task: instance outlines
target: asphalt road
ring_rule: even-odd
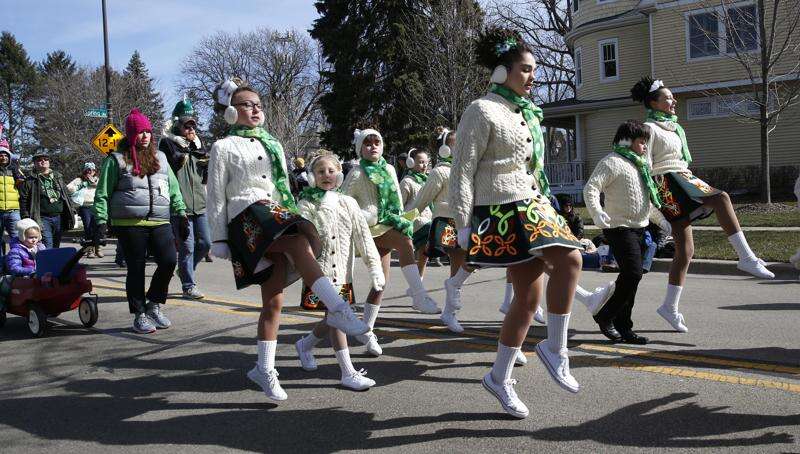
[[[571,366],[582,390],[575,396],[554,385],[533,352],[534,343],[545,336],[545,326],[534,325],[523,348],[531,362],[515,369],[516,390],[532,411],[528,420],[508,418],[494,398],[484,391],[479,381],[494,359],[504,285],[503,270],[484,270],[474,275],[465,287],[461,319],[468,330],[460,336],[446,332],[434,317],[412,312],[399,268],[393,266],[384,306],[376,331],[385,350],[381,358],[371,358],[357,345],[351,351],[356,368],[365,367],[378,386],[360,394],[341,387],[333,351],[325,344],[315,350],[320,367],[315,373],[301,370],[292,344],[318,320],[319,314],[299,311],[299,283],[287,289],[276,363],[289,400],[275,404],[244,376],[255,360],[255,328],[260,302],[258,288],[236,292],[229,262],[201,263],[197,277],[208,297],[203,301],[180,300],[178,279],[173,280],[174,297],[165,308],[175,326],[151,335],[133,334],[124,294],[125,271],[113,265],[113,247],[105,259],[86,260],[101,303],[99,321],[92,330],[81,327],[75,311],[53,320],[46,338],[32,339],[23,318],[11,316],[0,332],[0,452],[191,452],[245,451],[268,452],[326,452],[374,450],[397,452],[647,452],[667,448],[696,452],[799,452],[800,422],[800,283],[796,281],[759,281],[743,276],[691,275],[684,291],[682,308],[690,333],[673,333],[655,311],[663,296],[667,275],[653,272],[643,278],[634,315],[637,331],[652,339],[645,347],[608,344],[596,330],[588,312],[576,305],[570,327]],[[425,281],[436,301],[443,302],[442,283],[448,268],[429,268]],[[587,288],[612,279],[613,275],[585,272],[580,280]],[[364,297],[368,280],[356,282],[356,294]]]

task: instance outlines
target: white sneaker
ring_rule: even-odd
[[[553,353],[546,344],[547,340],[536,344],[535,350],[539,358],[545,366],[553,379],[563,388],[573,393],[577,393],[580,388],[579,384],[570,372],[569,366],[568,349],[562,349],[557,353]]]
[[[366,333],[366,334],[355,336],[356,340],[366,346],[367,352],[376,357],[381,356],[383,352],[381,347],[378,342],[377,337],[372,330]]]
[[[534,321],[535,321],[540,324],[546,325],[546,320],[545,316],[544,311],[541,306],[538,306],[535,312],[533,317]]]
[[[344,306],[342,310],[338,311],[329,311],[327,315],[327,324],[342,331],[348,335],[355,336],[364,334],[370,330],[369,326],[355,315],[349,306]]]
[[[528,361],[526,356],[521,350],[519,351],[518,351],[516,356],[515,359],[515,364],[520,366],[524,366],[528,364]]]
[[[460,324],[456,316],[456,312],[447,310],[441,314],[440,319],[447,327],[451,331],[455,333],[463,333],[464,329]]]
[[[306,371],[315,371],[318,367],[315,358],[311,350],[304,350],[302,346],[303,340],[302,338],[295,343],[296,351],[301,364],[301,368]]]
[[[452,278],[449,278],[444,281],[444,286],[446,293],[446,306],[449,306],[456,310],[462,308],[461,299],[462,291],[462,287],[454,285],[451,281]]]
[[[740,259],[736,267],[740,270],[748,273],[758,278],[765,279],[773,279],[776,275],[767,269],[763,260],[757,258],[755,259]]]
[[[679,332],[684,333],[688,332],[688,329],[684,322],[684,319],[682,314],[678,312],[672,312],[666,307],[662,305],[657,309],[657,313],[669,323],[675,330]]]
[[[502,314],[507,314],[510,309],[511,304],[513,300],[514,299],[510,299],[506,302],[505,300],[498,309]]]
[[[412,297],[413,299],[412,307],[416,310],[424,314],[437,314],[441,312],[435,301],[429,297],[426,291],[422,291]]]
[[[376,384],[375,381],[366,377],[366,369],[362,369],[354,372],[347,376],[342,377],[341,384],[346,387],[358,391],[362,391],[370,388]]]
[[[593,316],[597,315],[613,295],[616,285],[615,281],[611,281],[605,286],[597,287],[585,304],[587,309]]]
[[[507,380],[501,384],[496,384],[489,371],[484,377],[482,381],[483,387],[495,397],[499,402],[504,410],[509,414],[517,418],[524,419],[529,415],[529,411],[525,404],[520,400],[515,392],[513,386],[518,382],[513,379]]]
[[[279,401],[287,400],[288,396],[280,385],[278,378],[278,371],[274,369],[265,372],[259,369],[257,365],[247,373],[247,377],[261,387],[267,397],[272,400]]]

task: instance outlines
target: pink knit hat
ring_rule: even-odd
[[[125,120],[125,128],[126,136],[128,139],[130,149],[131,157],[133,164],[132,174],[137,176],[141,174],[141,168],[136,149],[137,135],[144,131],[152,132],[152,126],[150,120],[136,108],[133,108]]]
[[[0,152],[2,152],[6,153],[10,155],[10,149],[8,141],[4,138],[0,138]],[[1,125],[0,123],[0,137],[2,137],[3,127],[2,123]]]

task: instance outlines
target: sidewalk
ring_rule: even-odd
[[[742,231],[800,231],[800,227],[741,227]],[[703,231],[722,231],[722,228],[718,226],[692,226],[692,230]],[[600,230],[600,228],[594,225],[590,224],[585,224],[584,228],[588,230]]]

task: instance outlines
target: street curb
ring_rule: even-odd
[[[688,273],[693,274],[728,275],[745,276],[749,275],[737,269],[737,261],[702,259],[693,259],[690,265]],[[800,272],[792,265],[788,263],[771,262],[767,264],[767,268],[775,274],[775,279],[784,280],[797,280]],[[672,259],[668,258],[655,258],[651,267],[651,272],[668,272]]]

